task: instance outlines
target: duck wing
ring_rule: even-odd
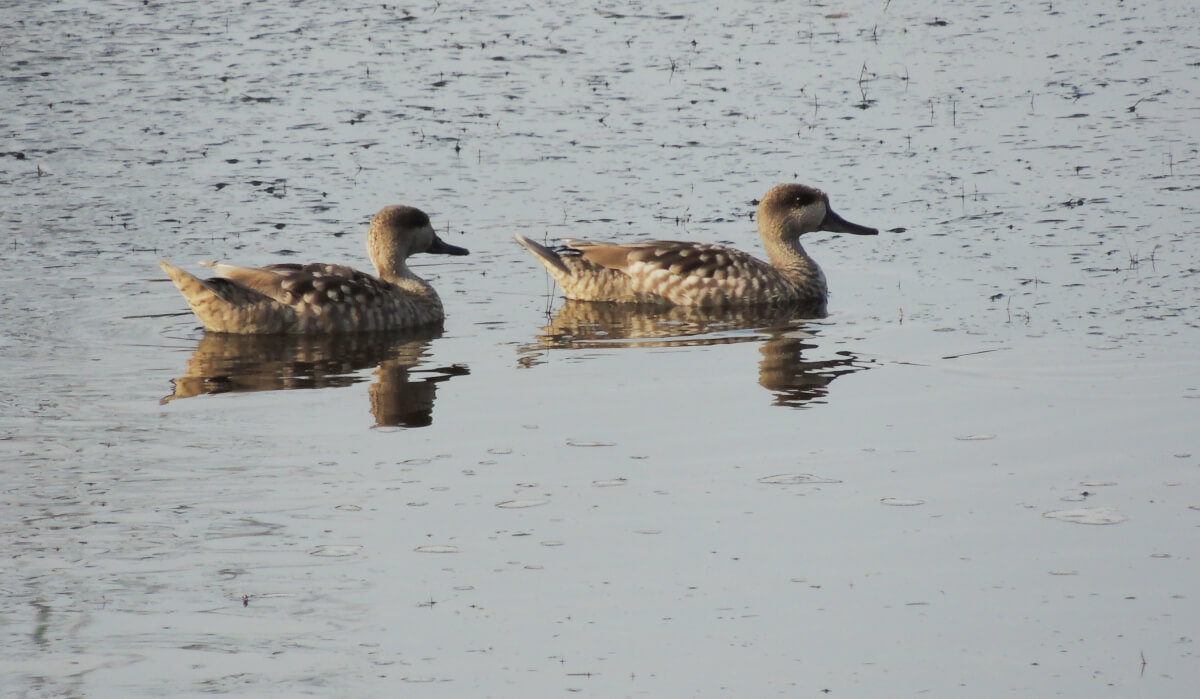
[[[347,266],[322,263],[300,264],[291,263],[275,264],[257,268],[218,263],[207,263],[218,277],[207,281],[214,282],[224,280],[266,296],[282,304],[291,305],[304,301],[311,303],[326,299],[335,302],[361,297],[372,298],[388,292],[391,288],[390,284],[373,276]]]
[[[599,243],[568,238],[565,242],[568,249],[593,264],[630,273],[637,266],[640,274],[647,274],[657,270],[666,270],[672,275],[719,279],[773,268],[769,264],[739,250],[716,244],[661,240],[627,244]]]

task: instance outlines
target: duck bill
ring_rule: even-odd
[[[846,220],[827,207],[826,215],[819,228],[825,231],[854,234],[857,235],[878,235],[878,229],[860,225]]]
[[[461,256],[470,254],[467,249],[447,243],[435,235],[432,243],[425,252],[432,254],[441,254]]]

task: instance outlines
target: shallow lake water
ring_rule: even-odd
[[[1188,3],[685,2],[332,4],[53,0],[6,4],[0,28],[0,371],[0,693],[4,696],[854,696],[1192,696],[1200,681],[1200,350],[1200,6]],[[815,233],[804,241],[831,281],[828,318],[762,313],[641,312],[565,302],[513,236],[723,241],[760,254],[752,203],[772,185],[793,180],[825,188],[840,215],[882,231],[876,238]],[[195,271],[194,260],[338,262],[369,268],[362,241],[371,214],[392,202],[419,206],[468,257],[415,259],[447,305],[444,329],[383,338],[260,340],[206,335],[155,263],[161,256]]]

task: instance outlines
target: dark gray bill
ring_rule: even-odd
[[[837,214],[832,209],[827,208],[826,215],[820,226],[821,230],[861,235],[878,235],[877,229],[861,225],[847,221]]]
[[[467,249],[447,243],[435,235],[432,243],[426,252],[432,254],[463,255],[468,255],[469,251]]]

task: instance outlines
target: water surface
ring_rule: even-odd
[[[541,9],[522,4],[306,5],[66,1],[10,4],[0,34],[1,221],[8,235],[0,245],[0,454],[3,464],[0,588],[0,686],[11,696],[295,695],[590,696],[1002,695],[1189,696],[1200,679],[1195,656],[1200,398],[1196,9],[1184,3],[945,7],[945,3],[620,3]],[[879,238],[814,234],[806,243],[831,280],[830,316],[651,314],[565,304],[513,236],[721,240],[758,253],[752,202],[774,184],[796,180],[823,187],[842,216],[881,229]],[[205,336],[154,260],[325,261],[367,266],[362,240],[371,214],[392,202],[420,206],[468,258],[416,260],[447,303],[444,330],[371,340],[255,341]]]

